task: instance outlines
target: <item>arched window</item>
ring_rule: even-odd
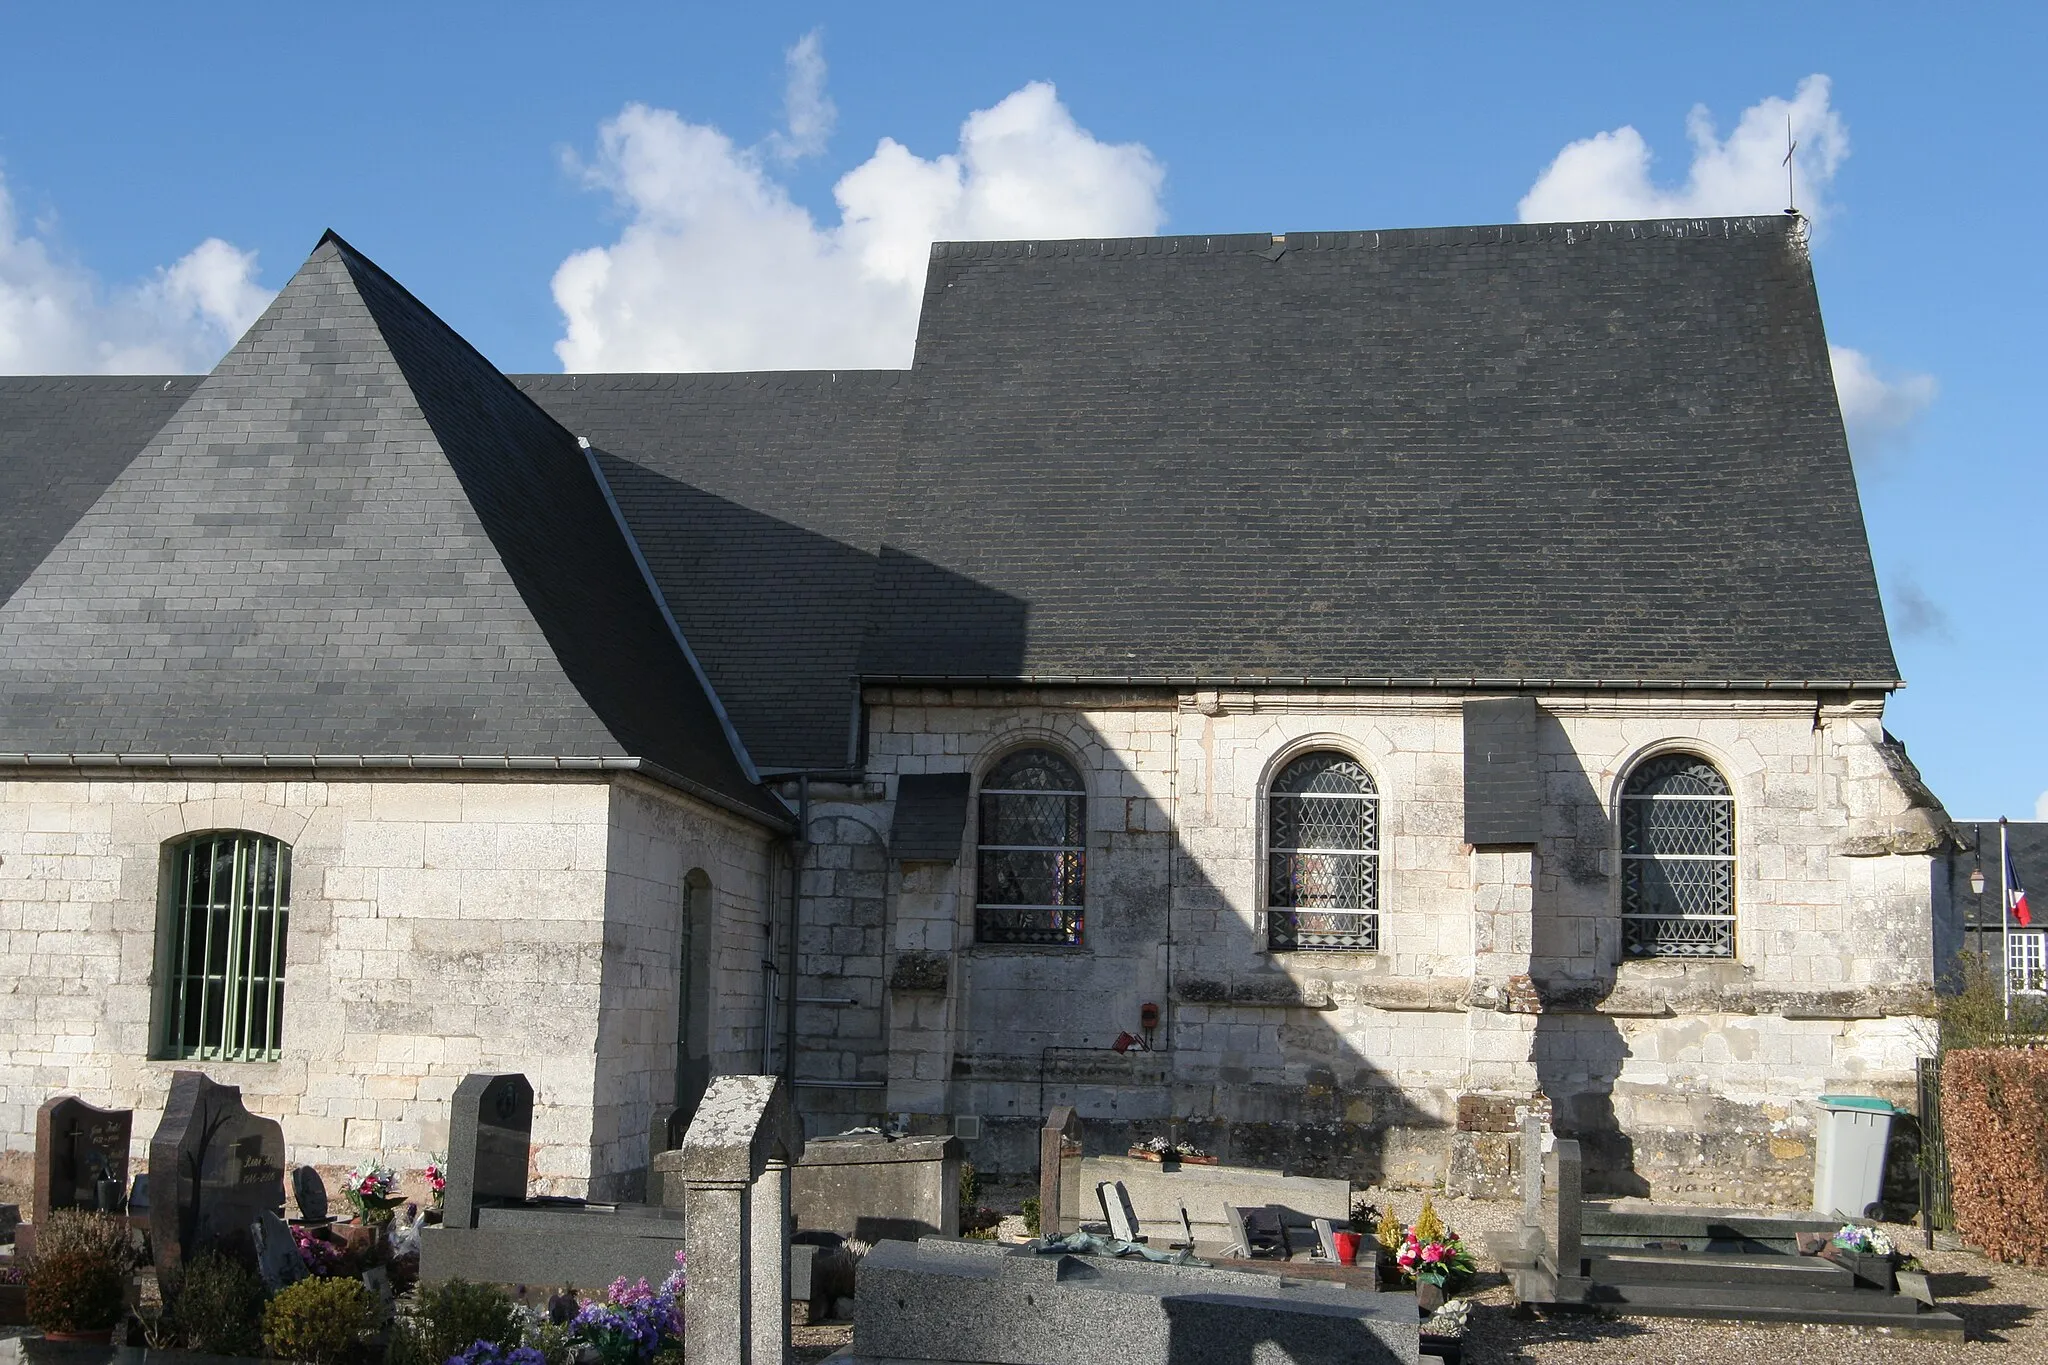
[[[1267,849],[1267,938],[1271,950],[1309,949],[1375,951],[1379,943],[1379,800],[1373,780],[1358,761],[1340,752],[1317,750],[1290,761],[1275,778],[1268,794]]]
[[[1731,958],[1735,950],[1735,819],[1733,798],[1727,782],[1711,763],[1694,754],[1674,753],[1650,757],[1629,775],[1621,799],[1622,916],[1624,954],[1631,957]]]
[[[170,845],[170,945],[163,1014],[163,1050],[166,1057],[217,1060],[273,1060],[280,1052],[290,894],[290,847],[279,840],[243,830],[200,834]]]
[[[1076,945],[1082,941],[1085,880],[1086,796],[1079,774],[1063,757],[1047,749],[1032,748],[1007,755],[984,779],[979,796],[977,866],[976,938],[979,942]]]

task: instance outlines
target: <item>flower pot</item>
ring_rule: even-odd
[[[1443,1305],[1445,1297],[1443,1287],[1426,1281],[1418,1281],[1416,1288],[1416,1299],[1419,1312],[1425,1316],[1433,1313]]]
[[[1362,1235],[1354,1232],[1337,1231],[1332,1234],[1332,1238],[1339,1262],[1344,1265],[1355,1266],[1357,1262]]]
[[[64,1342],[91,1345],[111,1345],[114,1329],[109,1327],[97,1330],[64,1332],[53,1330],[44,1330],[42,1334],[44,1340],[55,1342]]]

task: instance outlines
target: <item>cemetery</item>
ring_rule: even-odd
[[[1164,1139],[1135,1154],[1089,1151],[1072,1106],[1053,1106],[1039,1131],[1040,1168],[1023,1235],[962,1235],[963,1144],[953,1137],[856,1130],[806,1141],[786,1077],[717,1076],[677,1127],[679,1145],[655,1156],[657,1200],[621,1204],[530,1194],[536,1090],[520,1073],[472,1073],[455,1088],[447,1159],[428,1170],[429,1209],[403,1201],[392,1172],[370,1159],[341,1176],[338,1200],[315,1167],[292,1162],[283,1124],[248,1111],[239,1090],[195,1070],[176,1072],[161,1119],[146,1136],[129,1113],[63,1094],[42,1105],[27,1222],[0,1205],[0,1334],[0,1359],[98,1365],[124,1346],[172,1357],[267,1357],[336,1365],[784,1365],[799,1358],[792,1334],[808,1330],[803,1359],[942,1362],[982,1365],[1199,1365],[1255,1359],[1315,1363],[1490,1359],[1466,1352],[1477,1294],[1504,1281],[1503,1324],[1664,1318],[1858,1328],[1892,1341],[1965,1342],[1966,1320],[1937,1302],[1927,1268],[1876,1222],[1819,1206],[1838,1194],[1818,1187],[1812,1213],[1662,1205],[1589,1197],[1580,1143],[1554,1135],[1540,1109],[1518,1109],[1493,1227],[1468,1241],[1441,1218],[1426,1191],[1413,1223],[1371,1207],[1349,1182],[1205,1160]]]

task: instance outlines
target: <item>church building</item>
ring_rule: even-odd
[[[1803,1202],[1823,1092],[1912,1100],[1950,895],[1950,824],[1882,720],[1899,678],[1882,614],[1800,220],[1728,219],[933,246],[913,365],[900,371],[505,376],[366,256],[331,234],[210,375],[0,379],[0,1143],[25,1165],[38,1104],[54,1092],[134,1108],[146,1134],[174,1069],[200,1067],[282,1122],[295,1162],[420,1164],[446,1144],[449,1095],[466,1072],[523,1071],[537,1089],[535,1191],[629,1199],[710,1075],[788,1073],[813,1135],[869,1123],[957,1133],[983,1172],[1028,1174],[1047,1107],[1075,1105],[1094,1151],[1164,1135],[1245,1165],[1482,1190],[1498,1179],[1517,1107],[1584,1141],[1593,1187],[1679,1200]]]

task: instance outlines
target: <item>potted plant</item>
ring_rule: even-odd
[[[27,1269],[24,1303],[26,1319],[50,1340],[107,1343],[127,1312],[127,1294],[136,1254],[125,1220],[84,1210],[57,1210],[37,1230],[36,1253]]]
[[[1890,1292],[1895,1292],[1898,1251],[1890,1236],[1883,1229],[1851,1223],[1844,1225],[1830,1240],[1822,1254],[1847,1268],[1858,1278]]]
[[[128,1267],[84,1248],[37,1254],[30,1269],[26,1295],[27,1315],[32,1326],[40,1327],[46,1340],[111,1344],[112,1330],[125,1317]]]
[[[430,1197],[426,1220],[431,1225],[441,1222],[447,1180],[446,1159],[437,1155],[430,1159],[425,1168],[424,1175]]]

